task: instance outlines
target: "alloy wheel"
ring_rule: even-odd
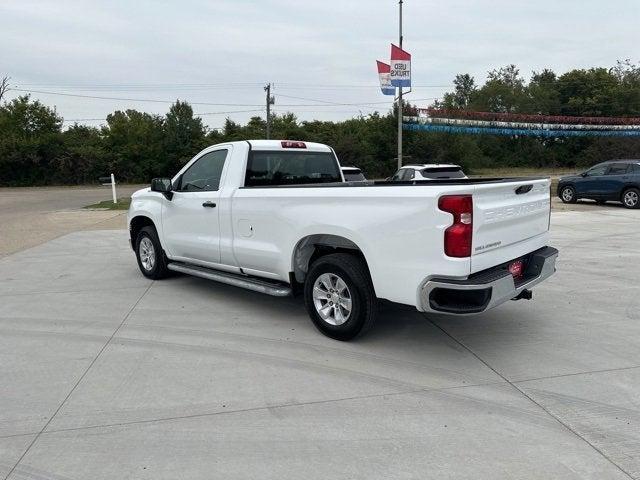
[[[152,242],[148,237],[145,237],[140,241],[139,250],[140,261],[143,267],[147,271],[151,271],[154,267],[156,259],[155,249]]]
[[[640,201],[640,197],[636,191],[630,190],[631,191],[627,191],[624,195],[623,201],[626,207],[633,207],[637,206],[639,201]]]
[[[574,194],[572,189],[568,187],[563,189],[561,195],[562,195],[562,199],[566,202],[569,202],[573,200]]]
[[[333,273],[324,273],[317,278],[314,284],[313,291],[313,300],[315,308],[318,314],[323,320],[331,325],[338,326],[344,324],[349,319],[352,309],[352,299],[351,294],[347,285],[339,276]]]

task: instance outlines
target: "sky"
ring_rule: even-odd
[[[221,128],[226,117],[242,123],[255,115],[264,116],[265,84],[272,82],[276,113],[293,112],[302,120],[338,120],[390,109],[392,98],[380,94],[375,60],[389,61],[390,43],[398,40],[398,0],[173,0],[0,0],[0,76],[11,76],[9,99],[32,90],[32,96],[55,108],[66,121],[100,125],[111,111],[131,108],[163,115],[175,99],[188,100],[210,128]],[[640,62],[640,0],[404,0],[404,48],[411,53],[413,90],[406,99],[423,107],[450,89],[457,73],[470,73],[482,84],[488,70],[516,63],[524,77],[548,67],[559,73],[575,68],[612,67],[619,58]],[[66,96],[52,93],[98,97]]]

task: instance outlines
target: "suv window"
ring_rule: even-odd
[[[633,172],[635,174],[640,174],[640,164],[632,164]]]
[[[366,179],[361,171],[362,170],[356,169],[349,169],[351,170],[343,171],[343,175],[345,179],[345,181],[362,181],[366,180]]]
[[[607,172],[607,175],[623,175],[627,173],[629,166],[628,164],[612,164]]]
[[[204,191],[218,191],[224,164],[228,153],[227,149],[210,152],[205,154],[196,161],[181,177],[179,187],[177,191],[185,192]]]
[[[603,166],[598,166],[594,167],[586,172],[586,176],[600,176],[604,175],[605,171],[607,170],[607,166],[605,165],[601,165]]]
[[[292,185],[343,182],[334,153],[327,152],[253,151],[249,157],[245,179],[245,186],[269,186]]]

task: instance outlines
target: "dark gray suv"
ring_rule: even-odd
[[[557,194],[564,203],[574,203],[579,199],[591,199],[601,203],[608,201],[621,201],[626,208],[640,208],[640,160],[614,160],[595,165],[581,174],[561,177],[558,186]]]

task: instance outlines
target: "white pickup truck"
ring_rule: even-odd
[[[276,296],[301,293],[312,321],[324,335],[346,341],[367,330],[375,320],[378,298],[414,306],[420,311],[450,314],[475,314],[512,299],[531,298],[530,288],[553,274],[558,251],[549,246],[550,182],[547,178],[461,179],[425,181],[399,181],[345,182],[335,152],[326,145],[308,142],[262,140],[233,142],[212,146],[199,153],[172,178],[154,179],[150,187],[134,193],[128,215],[131,243],[143,275],[153,279],[163,278],[174,270]]]

